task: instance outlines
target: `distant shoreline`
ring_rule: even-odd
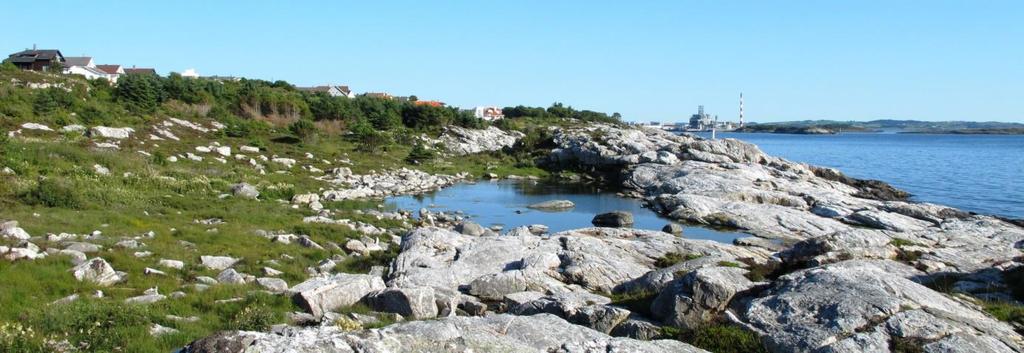
[[[1024,128],[1006,128],[1004,129],[963,129],[941,130],[922,130],[902,131],[896,132],[900,134],[940,134],[963,135],[1024,135]]]

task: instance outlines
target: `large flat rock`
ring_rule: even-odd
[[[344,332],[333,326],[289,330],[284,335],[250,332],[230,332],[220,333],[192,343],[184,352],[191,353],[254,353],[287,352],[291,353],[396,352],[665,352],[696,353],[705,351],[678,341],[666,340],[644,341],[610,336],[583,326],[575,325],[553,315],[541,314],[532,316],[492,315],[481,317],[452,317],[435,320],[409,322],[392,325],[381,329]]]
[[[1024,350],[1024,339],[1007,324],[996,320],[973,308],[913,281],[924,273],[905,265],[889,261],[852,260],[795,272],[779,278],[768,292],[749,302],[741,314],[742,318],[764,335],[771,349],[776,352],[838,352],[886,351],[898,340],[919,342],[925,352],[1019,352]]]

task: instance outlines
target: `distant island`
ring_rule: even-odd
[[[949,121],[938,122],[909,120],[900,120],[882,119],[884,120],[857,121],[811,120],[768,123],[751,123],[734,131],[736,132],[747,133],[816,134],[834,134],[842,132],[872,132],[895,131],[899,133],[920,134],[994,134],[1009,135],[1024,134],[1024,123],[990,122]]]

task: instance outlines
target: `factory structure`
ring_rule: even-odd
[[[657,128],[672,131],[702,132],[715,130],[720,131],[731,131],[739,128],[745,126],[744,113],[743,96],[740,92],[739,101],[739,111],[738,122],[728,121],[720,121],[718,116],[706,113],[703,105],[698,106],[696,114],[691,115],[688,121],[682,122],[664,124],[660,122],[641,123],[640,125],[653,128]]]

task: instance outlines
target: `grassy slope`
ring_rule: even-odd
[[[278,260],[272,267],[285,272],[281,277],[291,285],[306,279],[305,268],[333,255],[329,250],[308,249],[295,244],[276,244],[252,233],[258,229],[306,234],[322,245],[329,241],[339,242],[363,236],[343,226],[303,224],[301,218],[314,213],[306,209],[294,209],[284,202],[296,193],[316,192],[331,185],[314,179],[298,166],[312,165],[325,170],[344,165],[335,161],[348,159],[355,173],[404,167],[409,146],[392,145],[377,153],[360,152],[356,143],[340,136],[322,136],[314,141],[297,143],[277,142],[288,133],[274,130],[240,139],[177,128],[173,130],[183,141],[146,141],[141,133],[118,150],[98,150],[85,136],[52,132],[25,132],[21,137],[0,140],[0,167],[10,167],[17,175],[0,175],[0,219],[16,219],[41,248],[64,246],[46,242],[46,233],[87,234],[97,229],[104,233],[103,251],[88,256],[106,258],[116,270],[129,273],[126,281],[104,289],[73,279],[69,257],[57,256],[35,261],[0,262],[0,323],[21,323],[34,328],[39,336],[62,337],[69,334],[72,343],[89,345],[89,350],[111,349],[129,343],[132,352],[165,352],[217,330],[237,327],[249,323],[283,323],[283,313],[298,310],[287,298],[258,294],[256,286],[217,286],[205,292],[196,292],[191,285],[197,276],[217,276],[217,272],[198,267],[200,255],[228,255],[244,259],[235,268],[240,272],[259,275],[267,260]],[[194,151],[215,141],[228,146],[259,145],[267,156],[275,155],[297,159],[300,164],[280,175],[281,166],[269,162],[266,176],[246,164],[232,160],[225,164],[214,161],[208,153],[203,163],[183,160],[171,164],[140,154],[138,150],[167,156]],[[475,176],[490,171],[498,174],[545,175],[543,171],[531,166],[515,167],[513,158],[498,153],[456,158],[440,158],[415,168],[437,173],[472,172]],[[105,334],[75,335],[94,321],[88,318],[110,311],[137,313],[147,325],[132,325],[133,321],[113,322]],[[372,219],[352,212],[375,207],[380,200],[329,203],[328,207],[339,210],[335,217],[368,222],[381,227],[398,227],[398,222]],[[116,303],[156,286],[164,294],[180,290],[188,295],[183,299],[170,299],[149,306],[128,308]],[[256,185],[262,194],[258,201],[219,197],[233,184],[242,181]],[[100,301],[83,300],[71,307],[47,305],[55,300],[76,293],[86,296],[100,288],[108,298]],[[0,116],[0,129],[6,133],[24,122],[42,122],[56,128],[57,121],[48,118],[24,119]],[[156,238],[140,240],[147,245],[139,249],[119,249],[113,243],[151,231],[156,232]],[[146,331],[150,323],[176,328],[180,333],[152,339]],[[32,202],[31,194],[59,195],[62,203],[52,207]],[[124,119],[122,126],[132,126],[141,131],[162,118]],[[340,264],[338,271],[364,272],[369,263],[355,260]],[[187,265],[182,271],[157,267],[161,258],[183,260]],[[165,315],[197,316],[201,319],[193,323],[168,320]],[[226,223],[213,226],[194,223],[196,219],[221,218]],[[165,270],[169,276],[144,276],[145,267]],[[110,175],[100,175],[93,171],[94,163],[110,168]],[[240,302],[213,304],[216,299],[245,298]],[[137,251],[151,251],[154,255],[140,259],[132,254]],[[39,188],[41,182],[63,188]],[[0,351],[4,347],[4,334],[0,328]],[[209,124],[209,119],[181,116]],[[315,155],[314,161],[304,158],[306,151]]]

